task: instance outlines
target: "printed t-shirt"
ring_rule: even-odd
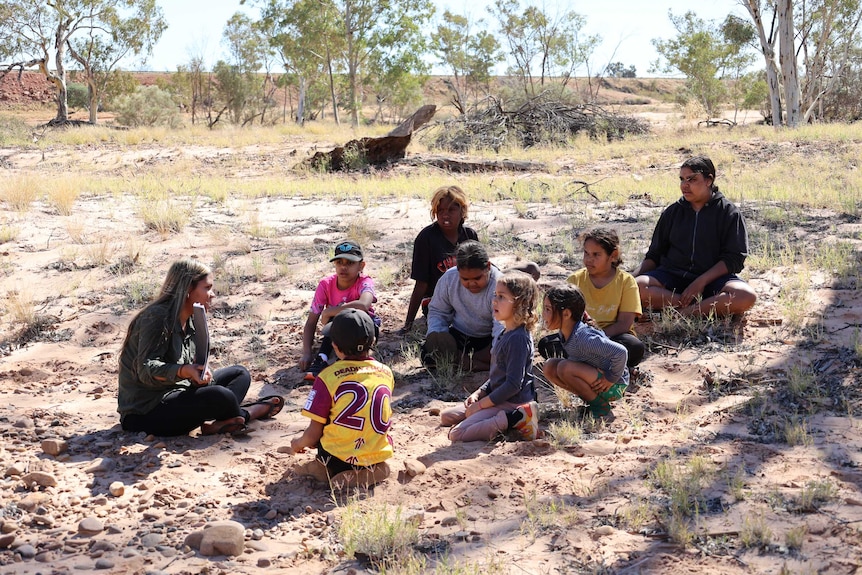
[[[314,383],[301,414],[325,425],[320,442],[321,447],[333,456],[349,464],[363,467],[379,463],[393,455],[393,445],[388,433],[392,418],[391,399],[394,382],[391,370],[382,363],[370,358],[361,360],[340,360],[320,372]]]
[[[601,288],[595,287],[591,280],[587,268],[582,268],[568,277],[567,281],[580,289],[584,296],[586,304],[586,311],[602,330],[616,322],[619,312],[632,312],[639,316],[643,313],[637,284],[633,276],[627,272],[618,269],[613,279],[605,286]],[[635,334],[633,325],[630,332]]]

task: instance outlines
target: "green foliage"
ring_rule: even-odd
[[[111,70],[106,76],[101,96],[103,108],[107,110],[114,110],[113,105],[120,97],[134,94],[137,89],[140,85],[134,75],[129,72],[121,70]]]
[[[150,126],[160,126],[177,127],[180,123],[179,111],[170,94],[155,86],[138,87],[133,95],[120,97],[115,104],[116,116],[117,121],[121,124],[133,127]]]
[[[508,49],[512,64],[509,69],[509,73],[518,77],[525,94],[532,98],[543,91],[554,77],[562,78],[564,86],[580,66],[588,66],[594,50],[601,40],[600,36],[583,36],[582,31],[586,24],[586,19],[572,10],[555,15],[536,6],[520,7],[520,0],[495,0],[493,7],[488,10],[496,18]],[[539,70],[534,68],[539,62]]]
[[[728,94],[724,79],[730,77],[740,77],[744,69],[753,62],[754,55],[747,49],[754,34],[751,25],[730,15],[720,27],[697,17],[694,12],[690,11],[681,16],[675,16],[669,11],[669,17],[677,32],[677,37],[669,40],[653,39],[652,43],[666,63],[654,62],[651,71],[682,72],[687,78],[688,98],[698,102],[710,117],[716,115],[720,105],[727,101]]]
[[[605,69],[605,74],[610,77],[619,78],[633,78],[637,77],[636,73],[636,69],[634,65],[630,65],[627,69],[622,62],[614,62],[607,65]]]
[[[450,86],[453,92],[453,102],[462,114],[467,108],[467,93],[471,88],[476,95],[480,86],[487,85],[490,78],[492,68],[503,59],[499,43],[495,36],[483,29],[484,21],[480,19],[475,24],[476,31],[466,17],[454,14],[447,10],[443,16],[443,21],[431,35],[431,49],[438,61],[449,69],[454,77]]]
[[[67,98],[68,104],[71,108],[82,109],[87,109],[89,106],[89,98],[88,89],[85,84],[75,83],[69,83],[67,86]]]

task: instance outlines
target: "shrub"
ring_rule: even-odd
[[[88,88],[85,84],[77,83],[69,83],[67,86],[67,103],[70,108],[83,109],[89,109],[89,97]]]
[[[133,127],[161,125],[171,127],[177,127],[181,121],[179,111],[170,94],[155,86],[146,86],[137,88],[134,94],[118,98],[115,107],[117,121],[122,124]]]
[[[19,144],[23,142],[31,142],[32,136],[32,131],[26,122],[16,117],[6,116],[0,116],[0,145]]]

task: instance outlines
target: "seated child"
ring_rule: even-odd
[[[496,282],[493,295],[493,317],[505,327],[492,346],[489,379],[460,405],[441,411],[441,425],[454,426],[449,433],[451,441],[487,441],[511,429],[515,429],[524,440],[535,440],[538,435],[538,406],[535,400],[532,369],[533,347],[531,332],[537,321],[538,288],[531,276],[518,271],[510,271],[503,274]]]
[[[477,231],[463,224],[468,214],[468,200],[463,190],[459,186],[451,185],[438,188],[433,195],[431,202],[431,224],[421,230],[414,241],[411,271],[410,277],[416,281],[410,298],[403,331],[410,330],[420,306],[427,316],[427,309],[436,284],[445,271],[455,265],[455,252],[459,244],[468,240],[478,240]]]
[[[614,419],[610,403],[622,397],[629,382],[629,373],[627,367],[627,352],[624,346],[609,339],[603,331],[589,325],[582,320],[585,307],[585,300],[580,290],[575,285],[568,284],[548,289],[544,300],[542,313],[544,322],[548,329],[558,329],[567,358],[551,358],[544,363],[543,370],[545,377],[552,383],[578,396],[588,404],[590,412],[594,418],[609,422]]]
[[[640,297],[637,285],[633,276],[618,267],[622,261],[620,253],[620,241],[616,230],[598,227],[587,231],[581,236],[584,267],[570,276],[567,281],[577,286],[584,294],[587,312],[610,339],[625,346],[629,357],[627,367],[632,368],[640,363],[645,353],[645,346],[638,338],[633,329],[634,322],[642,313]]]
[[[336,245],[330,262],[334,262],[336,273],[322,279],[318,284],[303,331],[303,348],[299,366],[300,370],[307,370],[305,379],[311,381],[330,363],[332,348],[330,338],[324,335],[317,355],[312,357],[312,349],[316,329],[319,319],[324,326],[342,310],[348,308],[358,309],[368,313],[375,325],[375,333],[379,333],[380,319],[375,316],[372,304],[377,301],[373,279],[363,273],[365,266],[362,249],[357,242],[350,240],[343,240]]]
[[[496,281],[501,275],[500,270],[492,264],[486,248],[478,241],[468,240],[460,244],[456,251],[456,267],[446,271],[438,282],[429,306],[426,338],[421,350],[421,362],[430,369],[439,369],[442,364],[459,365],[463,371],[486,371],[490,368],[491,354],[491,345],[495,337],[503,331],[503,326],[493,317],[493,297]]]
[[[391,423],[391,396],[394,385],[393,375],[389,368],[371,357],[370,351],[375,339],[375,326],[370,316],[362,310],[348,308],[337,314],[328,327],[333,348],[339,360],[318,374],[301,412],[312,420],[304,433],[293,438],[290,445],[294,453],[299,453],[313,447],[317,448],[317,458],[303,467],[299,472],[330,483],[339,488],[374,485],[388,477],[391,471],[385,460],[393,455],[393,443],[388,433]]]

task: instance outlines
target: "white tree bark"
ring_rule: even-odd
[[[782,125],[782,114],[779,75],[775,51],[775,37],[771,25],[768,35],[764,24],[760,0],[741,0],[741,3],[749,13],[757,31],[762,53],[765,60],[765,71],[767,79],[771,117],[773,126],[777,128]]]
[[[795,48],[793,13],[793,0],[778,0],[778,23],[780,43],[779,54],[785,96],[786,118],[787,127],[796,127],[800,124],[802,116],[799,80]]]

